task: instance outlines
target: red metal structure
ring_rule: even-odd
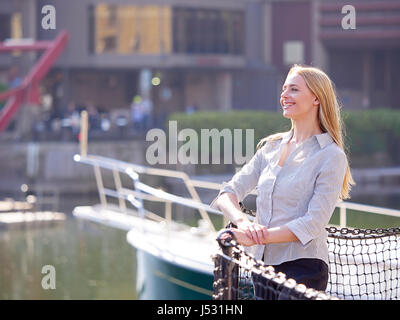
[[[28,74],[24,78],[19,86],[6,91],[0,94],[0,102],[7,100],[7,101],[4,107],[0,112],[0,132],[4,131],[7,127],[12,119],[13,116],[21,106],[23,101],[33,104],[38,104],[40,96],[39,95],[39,83],[45,76],[65,48],[68,38],[68,33],[65,31],[61,31],[53,41],[38,41],[30,43],[12,44],[0,43],[0,53],[7,52],[11,52],[16,50],[21,51],[28,51],[45,50],[44,52]]]

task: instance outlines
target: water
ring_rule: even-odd
[[[0,230],[0,299],[127,299],[137,299],[135,288],[135,281],[136,265],[135,260],[136,254],[135,249],[127,243],[125,231],[110,228],[90,222],[79,220],[73,217],[70,210],[66,221],[52,227],[21,230]],[[56,289],[42,289],[42,280],[48,273],[41,274],[44,265],[53,265],[56,272]],[[70,200],[69,205],[73,206],[73,201]]]
[[[98,202],[97,198],[87,198],[80,196],[70,198],[63,198],[61,203],[62,211],[68,214],[68,220],[53,227],[19,230],[0,230],[0,299],[137,299],[135,288],[136,261],[136,251],[126,242],[126,232],[74,218],[71,213],[74,206],[94,204]],[[386,197],[359,197],[351,200],[354,202],[400,209],[400,197],[395,195]],[[44,276],[41,272],[44,265],[51,265],[55,267],[56,273],[56,289],[43,289],[41,284]],[[399,226],[400,220],[385,222],[385,217],[379,216],[372,222],[377,226],[383,226],[387,224]]]

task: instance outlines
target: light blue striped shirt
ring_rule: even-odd
[[[292,137],[293,131],[288,131],[280,139],[267,143],[255,153],[252,159],[237,172],[229,182],[225,182],[220,190],[219,195],[225,192],[235,193],[239,201],[243,201],[247,194],[256,188],[257,192],[256,205],[256,222],[269,228],[286,225],[297,237],[300,241],[296,242],[262,245],[256,245],[245,249],[254,255],[256,259],[261,259],[264,252],[264,261],[269,265],[277,265],[283,262],[290,261],[301,258],[320,258],[328,264],[327,233],[325,228],[329,222],[340,194],[347,166],[347,158],[343,150],[339,148],[328,133],[314,135],[303,142],[291,153],[282,167],[278,165],[284,146]]]

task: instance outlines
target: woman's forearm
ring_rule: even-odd
[[[226,192],[226,193],[221,194],[218,198],[216,203],[218,207],[223,213],[226,218],[236,224],[239,222],[248,220],[246,216],[241,210],[239,205],[238,200],[235,194]]]
[[[263,244],[263,245],[275,243],[280,243],[295,242],[299,240],[294,233],[290,231],[290,229],[286,226],[282,226],[280,227],[276,227],[268,229],[267,227],[263,227],[263,229],[259,231],[257,237],[260,242],[255,241],[255,237],[251,237],[246,231],[238,229],[231,229],[234,233],[237,240],[239,244],[246,246],[250,246],[258,244]]]
[[[299,240],[295,234],[286,226],[283,226],[279,227],[269,228],[267,232],[267,237],[263,240],[264,244],[279,243],[294,242],[299,241]]]

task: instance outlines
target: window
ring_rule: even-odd
[[[347,89],[360,90],[362,87],[362,77],[363,73],[362,58],[362,51],[342,50],[333,50],[329,52],[330,58],[330,68],[331,76],[333,81],[339,89]]]
[[[304,62],[304,45],[303,41],[285,41],[283,45],[283,61],[285,65],[299,64],[303,64]]]
[[[89,49],[92,53],[99,54],[107,53],[122,54],[159,54],[171,52],[171,8],[166,6],[146,5],[142,6],[130,5],[117,5],[99,4],[89,9],[89,20],[92,27],[89,28],[89,35],[91,39]]]
[[[173,9],[173,50],[175,53],[194,54],[227,54],[240,55],[244,53],[244,13],[240,11],[184,8],[178,8]]]
[[[1,42],[9,38],[11,38],[11,15],[5,14],[0,14],[0,40]]]

